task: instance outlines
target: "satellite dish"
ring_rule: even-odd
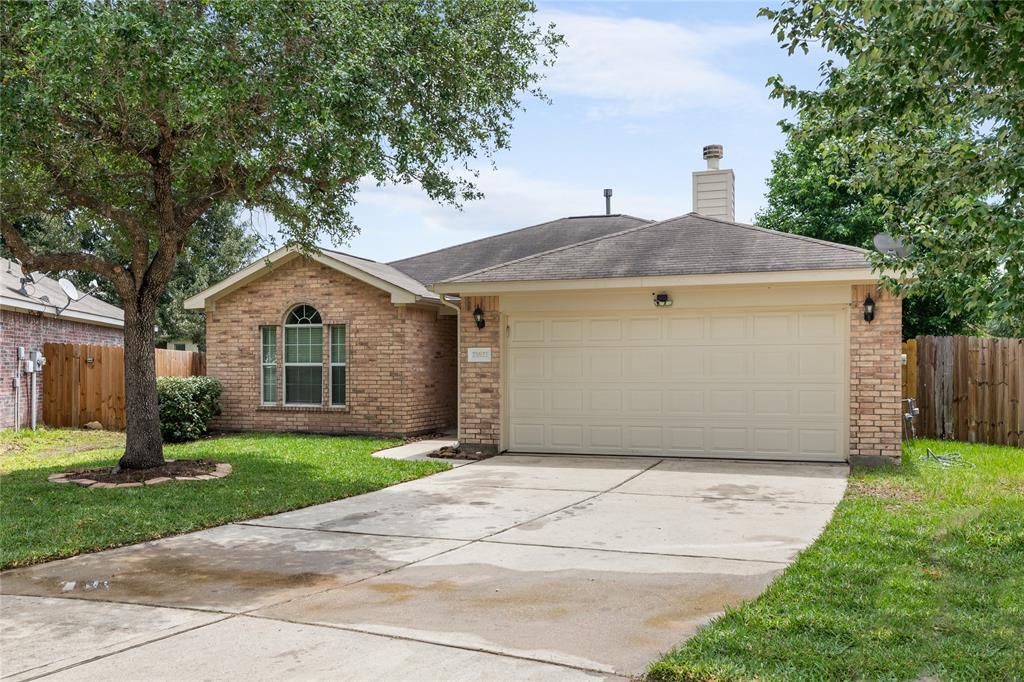
[[[67,295],[69,301],[78,301],[81,297],[75,285],[69,280],[65,278],[59,278],[58,284],[63,292]]]
[[[891,256],[900,259],[904,258],[912,252],[913,248],[913,244],[906,244],[901,240],[885,233],[878,233],[873,239],[873,244],[878,251],[887,256]]]

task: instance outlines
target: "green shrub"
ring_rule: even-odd
[[[221,413],[220,398],[223,385],[216,379],[204,376],[195,377],[163,377],[157,379],[162,438],[167,442],[180,442],[197,439],[206,433],[211,419]]]

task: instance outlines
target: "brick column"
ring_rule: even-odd
[[[850,328],[850,462],[856,464],[878,464],[886,462],[899,462],[901,455],[901,332],[902,316],[901,299],[873,285],[853,285],[851,289]],[[870,294],[876,304],[873,322],[864,321],[864,300]]]
[[[461,304],[459,356],[459,440],[463,451],[494,454],[499,450],[501,424],[500,349],[501,330],[498,297],[491,296],[477,297],[462,297]],[[467,362],[468,348],[491,348],[491,362]],[[484,313],[485,325],[483,329],[478,329],[472,313],[478,305]]]

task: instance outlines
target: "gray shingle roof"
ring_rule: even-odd
[[[322,252],[331,258],[338,260],[363,271],[379,279],[390,283],[423,298],[438,299],[439,295],[428,289],[420,282],[390,265],[323,248]]]
[[[788,271],[814,269],[860,268],[869,266],[863,249],[737,223],[723,221],[690,213],[679,217],[640,226],[489,267],[447,279],[452,282],[482,282],[575,279]]]
[[[85,295],[77,301],[70,301],[56,280],[41,273],[32,273],[34,282],[26,283],[24,293],[21,289],[22,270],[19,264],[5,258],[0,258],[0,278],[2,282],[0,289],[0,304],[13,309],[30,310],[52,314],[59,313],[61,317],[112,326],[123,327],[123,310],[90,295]]]
[[[466,243],[389,263],[393,267],[424,284],[430,284],[458,277],[465,274],[598,237],[617,233],[627,229],[649,224],[653,221],[622,214],[571,217],[563,218]]]

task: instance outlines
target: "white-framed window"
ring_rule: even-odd
[[[303,304],[292,309],[287,316],[284,331],[285,404],[302,405],[321,405],[323,401],[323,327],[320,313],[311,306]]]
[[[347,381],[347,337],[345,325],[332,325],[330,329],[330,404],[334,406],[342,406],[346,405]]]
[[[261,338],[261,403],[266,404],[275,404],[277,400],[277,326],[261,326],[260,330]]]

